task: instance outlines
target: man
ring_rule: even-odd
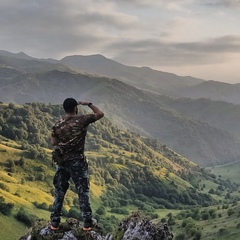
[[[92,212],[89,200],[89,187],[88,168],[88,164],[84,155],[84,147],[87,130],[88,125],[102,118],[104,114],[101,110],[92,103],[87,101],[81,101],[77,102],[74,98],[67,98],[63,103],[63,107],[66,113],[65,117],[55,123],[52,130],[51,141],[52,145],[59,147],[63,157],[63,162],[57,165],[57,169],[53,181],[55,188],[55,192],[53,206],[53,211],[50,218],[51,222],[50,228],[53,230],[57,230],[59,228],[61,211],[63,205],[64,197],[69,186],[69,180],[71,177],[75,185],[78,196],[80,208],[84,223],[83,230],[91,230],[91,227],[96,224],[96,220],[92,218]],[[78,105],[88,106],[93,112],[92,114],[78,115]]]

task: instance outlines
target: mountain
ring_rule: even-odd
[[[51,152],[49,148],[50,129],[56,117],[63,114],[61,103],[65,97],[72,96],[78,99],[91,100],[105,112],[105,118],[90,128],[86,146],[86,153],[89,160],[89,168],[91,175],[91,199],[94,211],[107,231],[118,223],[118,218],[134,210],[142,210],[159,222],[164,218],[169,219],[164,208],[172,209],[180,214],[175,220],[174,231],[179,232],[178,236],[183,238],[193,237],[197,230],[204,229],[202,236],[206,239],[221,236],[225,239],[236,239],[239,233],[238,219],[239,208],[236,204],[239,199],[238,185],[224,178],[220,173],[215,175],[190,160],[199,161],[199,165],[216,165],[239,160],[239,142],[237,124],[233,118],[237,117],[238,106],[224,102],[212,101],[208,99],[178,99],[160,95],[131,86],[115,79],[81,73],[75,68],[63,65],[53,60],[24,59],[6,56],[0,56],[0,101],[5,102],[0,104],[0,226],[1,238],[8,240],[12,240],[23,234],[26,224],[31,224],[35,217],[48,219],[51,210],[52,194],[52,180],[54,169],[51,165]],[[74,187],[70,184],[63,211],[63,217],[72,217],[77,214]],[[177,148],[184,152],[183,156],[179,155]],[[235,123],[234,127],[228,126],[228,116],[230,120],[229,125]],[[186,153],[194,158],[185,159]],[[179,209],[187,207],[185,211],[179,213]],[[198,227],[191,221],[196,218]],[[211,208],[200,208],[210,204]],[[211,206],[219,202],[223,204]],[[7,237],[12,233],[12,238]],[[174,147],[172,151],[170,144]]]
[[[215,81],[208,81],[201,79],[188,76],[178,76],[174,74],[155,70],[148,67],[133,67],[124,65],[98,54],[96,55],[85,56],[77,55],[65,57],[59,61],[52,59],[38,59],[30,57],[23,53],[14,54],[6,51],[0,51],[0,55],[22,59],[33,59],[54,64],[61,63],[76,72],[87,73],[100,76],[104,76],[109,78],[118,79],[125,83],[135,87],[162,94],[175,97],[186,97],[194,99],[203,98],[219,101],[223,101],[236,104],[240,104],[240,84],[232,84]]]
[[[75,56],[70,56],[63,58],[60,62],[68,66],[70,66],[92,74],[109,77],[110,78],[118,79],[125,83],[135,87],[149,90],[160,93],[168,92],[181,87],[192,86],[204,82],[204,80],[191,77],[181,77],[171,73],[163,72],[154,70],[148,67],[142,67],[140,68],[136,67],[132,67],[124,65],[112,60],[108,59],[102,55],[98,55],[84,56],[77,55]]]
[[[218,125],[215,126],[213,122],[207,122],[202,118],[192,118],[191,113],[188,115],[173,106],[167,104],[161,96],[149,91],[144,91],[124,83],[118,80],[88,74],[84,74],[73,71],[74,67],[65,66],[62,64],[39,60],[31,60],[19,59],[3,56],[2,55],[1,60],[0,90],[1,102],[14,103],[39,102],[57,104],[61,104],[64,98],[71,96],[77,99],[81,99],[90,100],[97,104],[113,122],[124,129],[129,129],[144,135],[155,138],[167,145],[180,154],[203,166],[211,166],[238,161],[240,154],[239,139],[237,135]]]
[[[197,84],[193,86],[187,86],[182,88],[175,92],[174,96],[191,98],[194,99],[204,98],[214,100],[227,102],[236,104],[240,104],[240,85],[238,84],[232,84],[215,81],[206,81],[199,84]]]
[[[55,70],[46,72],[21,74],[11,80],[7,80],[0,90],[1,101],[4,102],[27,103],[25,102],[61,103],[67,96],[71,96],[77,99],[84,99],[93,101],[105,112],[109,119],[116,123],[120,126],[160,140],[179,153],[203,166],[208,166],[217,165],[230,162],[237,161],[240,155],[240,144],[239,140],[230,134],[198,120],[194,120],[178,113],[178,112],[165,106],[148,92],[147,94],[140,90],[125,84],[117,80],[105,78],[59,71]]]
[[[140,68],[127,66],[106,58],[100,55],[83,56],[77,55],[75,56],[68,56],[59,61],[67,65],[89,73],[118,79],[125,83],[126,83],[135,87],[170,96],[177,97],[183,97],[195,99],[201,98],[205,98],[213,100],[229,102],[231,103],[240,104],[240,84],[232,84],[215,81],[206,81],[202,79],[195,78],[188,76],[183,77],[173,74],[154,70],[148,67],[142,67]]]
[[[7,52],[9,51],[0,50],[0,55],[3,56],[13,58],[20,59],[29,60],[33,60],[34,58],[29,56],[23,52],[15,53]]]
[[[199,99],[181,98],[176,98],[165,96],[157,95],[156,93],[155,98],[159,101],[164,105],[169,108],[173,109],[183,115],[193,119],[205,122],[220,129],[224,130],[230,133],[236,137],[236,138],[240,139],[240,105],[230,103],[222,101],[213,101],[209,99],[203,98]]]
[[[6,78],[5,74],[7,74],[10,70],[13,71],[17,71],[23,73],[42,72],[56,69],[64,71],[74,72],[78,71],[75,69],[71,69],[71,68],[60,63],[58,61],[44,60],[33,58],[28,56],[23,53],[14,54],[12,53],[4,52],[2,56],[1,53],[2,51],[0,51],[0,68],[1,72],[0,79],[1,81]]]

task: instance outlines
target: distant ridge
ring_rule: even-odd
[[[34,58],[29,56],[23,52],[16,53],[12,53],[4,50],[0,50],[0,54],[1,56],[12,57],[18,59],[32,60],[36,58]]]
[[[179,90],[176,94],[180,97],[188,97],[194,99],[205,98],[215,100],[228,102],[233,103],[240,104],[240,84],[233,84],[221,82],[210,80],[211,81],[206,81],[201,83],[194,86],[185,87]]]
[[[66,65],[71,66],[85,72],[101,76],[118,79],[132,86],[161,94],[176,97],[185,97],[194,99],[203,98],[220,101],[225,101],[231,103],[240,104],[240,84],[233,84],[210,80],[209,81],[189,76],[179,76],[175,74],[155,70],[148,67],[133,67],[122,64],[98,54],[94,55],[86,56],[77,55],[65,57],[60,61]]]
[[[155,91],[159,93],[163,93],[166,91],[172,90],[187,86],[192,86],[200,83],[205,80],[191,77],[180,77],[175,74],[154,70],[148,67],[133,67],[124,65],[113,60],[111,60],[101,55],[97,54],[97,55],[86,56],[76,55],[72,56],[68,56],[59,61],[67,65],[68,65],[86,72],[106,77],[118,79],[126,83],[136,87],[145,89]]]
[[[0,56],[1,63],[0,68],[0,90],[1,102],[10,103],[41,102],[55,104],[61,104],[64,99],[69,96],[79,99],[91,100],[103,109],[109,119],[123,129],[129,129],[142,135],[149,136],[157,139],[182,155],[202,166],[213,166],[233,162],[239,160],[240,156],[240,126],[234,125],[236,129],[227,127],[228,121],[227,117],[231,117],[233,113],[230,106],[225,108],[229,111],[228,115],[224,113],[224,121],[218,117],[217,111],[207,111],[209,117],[204,117],[204,112],[199,111],[199,115],[191,109],[197,109],[199,102],[193,102],[189,111],[183,106],[177,104],[182,100],[175,98],[175,102],[169,103],[169,100],[165,101],[162,97],[167,96],[170,100],[172,95],[179,93],[181,89],[193,88],[199,85],[209,84],[203,80],[198,80],[191,82],[191,78],[178,77],[177,75],[153,70],[147,67],[138,68],[125,66],[100,55],[87,56],[88,61],[98,61],[101,66],[108,66],[111,71],[120,66],[118,70],[122,77],[124,72],[126,77],[124,81],[117,77],[113,78],[103,77],[97,74],[91,74],[75,65],[71,64],[66,64],[61,61],[50,59],[20,59],[27,57],[23,54],[13,54],[13,56],[18,56],[18,58],[12,57]],[[209,100],[200,104],[200,110],[211,103],[215,107],[219,108],[218,104]],[[80,56],[71,56],[71,61],[75,62],[75,57],[78,61]],[[168,77],[173,77],[169,82]],[[189,97],[187,101],[193,101]],[[102,67],[103,71],[108,68]],[[162,75],[162,79],[158,78]],[[158,94],[162,91],[162,95]]]

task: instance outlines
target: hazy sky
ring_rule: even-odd
[[[42,58],[51,58],[60,59],[68,55],[82,55],[101,54],[126,65],[135,66],[148,66],[155,69],[174,73],[182,76],[188,75],[209,80],[215,80],[227,82],[240,82],[240,0],[103,0],[0,0],[0,49],[16,53],[22,51],[33,57]]]

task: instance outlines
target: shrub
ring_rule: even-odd
[[[14,204],[10,203],[5,203],[4,198],[2,197],[0,197],[0,213],[1,213],[6,216],[9,216],[11,213],[12,208],[13,210]]]
[[[9,168],[14,168],[15,166],[15,162],[12,160],[8,160],[7,165]]]
[[[200,230],[197,230],[195,233],[193,240],[200,240],[201,238],[201,236],[202,234]]]
[[[185,234],[183,233],[179,233],[181,234],[176,235],[175,239],[178,240],[185,240]]]
[[[22,208],[21,207],[15,217],[17,220],[23,223],[29,227],[31,227],[36,220],[37,220],[37,216],[30,214],[24,209]]]
[[[125,209],[119,208],[113,208],[112,207],[111,212],[121,214],[129,215],[129,211]]]
[[[151,213],[151,217],[152,219],[159,218],[159,215],[157,213],[153,213],[152,215]]]
[[[208,220],[210,217],[209,213],[205,212],[203,213],[202,214],[202,220]]]
[[[188,231],[191,236],[194,236],[197,230],[195,229],[197,228],[190,228],[189,231]]]
[[[167,221],[167,219],[165,218],[161,218],[161,223],[166,223]]]
[[[218,232],[219,235],[225,234],[223,233],[227,230],[224,228],[220,228]]]
[[[69,211],[67,211],[65,207],[62,207],[62,215],[66,217],[70,216],[69,215]],[[78,218],[77,219],[81,218],[79,215],[79,210],[78,212]]]
[[[43,173],[39,173],[36,177],[36,180],[40,181],[44,181],[45,177]]]
[[[234,212],[234,211],[232,208],[228,209],[227,213],[229,217],[230,216],[235,213]]]
[[[21,157],[18,162],[19,166],[23,168],[25,165],[26,160],[22,157]]]
[[[10,191],[9,187],[3,183],[0,182],[0,188],[8,192]]]
[[[212,212],[211,218],[214,219],[215,219],[217,215],[215,211],[213,214]]]
[[[175,221],[173,217],[172,216],[170,217],[169,218],[167,222],[168,225],[170,226],[175,225]]]
[[[181,226],[184,228],[184,226],[185,228],[188,222],[185,218],[182,222]]]
[[[106,211],[104,207],[102,206],[100,207],[96,210],[96,213],[99,215],[105,215],[106,213]]]
[[[80,216],[79,210],[78,210],[75,208],[70,208],[69,212],[68,213],[68,217],[70,217],[74,218],[79,219],[79,214]]]
[[[121,205],[122,206],[127,206],[129,203],[129,201],[125,199],[120,199],[119,202]]]
[[[39,203],[35,201],[35,202],[32,203],[36,206],[36,207],[40,209],[47,210],[49,209],[49,205],[48,207],[47,203],[44,202],[40,203]]]

